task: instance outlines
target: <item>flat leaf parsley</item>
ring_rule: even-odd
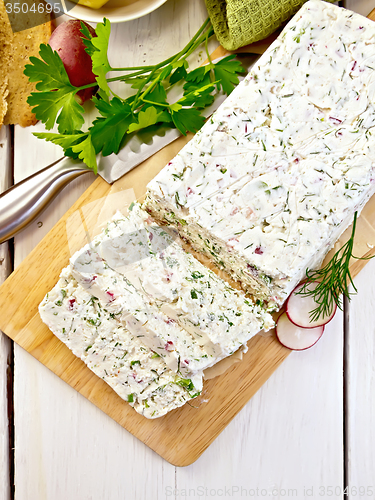
[[[29,96],[28,102],[32,107],[37,119],[44,123],[48,131],[57,125],[57,133],[47,132],[33,134],[38,137],[54,143],[62,147],[65,155],[75,158],[79,158],[90,168],[97,172],[96,154],[101,153],[105,156],[118,152],[127,136],[132,133],[159,124],[167,124],[172,128],[176,128],[184,135],[199,130],[205,121],[202,110],[212,104],[216,92],[221,90],[228,95],[239,82],[239,74],[244,73],[243,67],[233,56],[229,56],[214,64],[209,57],[207,42],[213,34],[213,27],[208,19],[184,48],[175,55],[156,65],[135,67],[113,68],[108,59],[108,48],[111,28],[109,20],[104,19],[102,23],[98,23],[95,31],[97,36],[93,37],[85,25],[81,22],[81,31],[86,52],[91,56],[96,83],[78,87],[71,84],[59,55],[46,44],[40,46],[39,58],[30,56],[30,64],[26,65],[24,72],[31,82],[36,82],[36,91]],[[93,101],[98,114],[90,124],[83,130],[85,109],[76,100],[77,91],[96,86],[100,87]],[[209,61],[206,66],[189,71],[188,57],[204,42]],[[121,98],[110,89],[113,81],[120,81],[134,89],[134,94],[127,98]],[[177,83],[183,87],[183,96],[170,103],[169,92]],[[108,72],[120,74],[107,79]]]

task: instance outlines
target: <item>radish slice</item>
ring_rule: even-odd
[[[313,296],[305,296],[298,293],[305,284],[299,284],[293,291],[289,297],[286,306],[286,312],[290,321],[301,328],[313,328],[327,324],[334,316],[337,308],[336,303],[330,315],[320,317],[316,320],[312,321],[310,315],[310,314],[318,305]],[[308,290],[314,290],[319,283],[310,283],[308,286]]]
[[[276,326],[276,335],[281,344],[289,349],[298,351],[307,349],[313,346],[319,340],[322,335],[324,330],[324,326],[320,326],[313,328],[301,328],[290,321],[286,313],[283,313],[278,319]]]

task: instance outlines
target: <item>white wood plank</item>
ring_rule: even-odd
[[[9,458],[10,454],[9,437],[8,406],[8,397],[7,378],[7,371],[10,360],[11,352],[10,341],[0,330],[0,459],[1,463],[0,470],[0,500],[10,500],[10,462]]]
[[[121,498],[132,499],[165,498],[165,487],[174,485],[175,469],[138,441],[21,349],[15,346],[15,455],[16,499],[32,498],[62,500],[69,498]],[[147,57],[147,62],[155,62],[164,59],[188,42],[207,15],[202,1],[180,2],[171,0],[159,10],[141,19],[121,25],[113,26],[111,61],[113,65],[139,65]],[[58,218],[79,195],[91,179],[82,179],[70,185],[41,217],[42,227],[35,223],[15,239],[15,256],[16,266],[26,256]],[[19,180],[41,165],[51,162],[59,156],[60,151],[52,145],[44,143],[31,136],[31,130],[16,128],[16,139],[15,176]],[[44,129],[38,124],[37,129]]]
[[[354,498],[356,488],[363,487],[365,492],[362,496],[371,498],[375,496],[374,474],[375,468],[375,432],[374,427],[375,411],[375,262],[371,260],[356,278],[355,284],[359,294],[353,295],[348,307],[347,322],[347,336],[348,340],[347,349],[347,423],[348,471],[348,484]],[[370,490],[371,486],[373,492],[369,494]]]
[[[346,425],[347,431],[346,454],[347,481],[349,498],[360,496],[372,499],[375,495],[374,477],[375,463],[375,433],[373,427],[375,415],[375,398],[373,397],[375,386],[374,368],[375,355],[374,328],[375,308],[373,279],[375,275],[375,262],[370,262],[355,280],[358,292],[347,305],[346,316],[347,339],[346,350],[347,361],[346,374],[346,409]],[[345,7],[366,16],[375,8],[373,0],[345,0]]]
[[[343,425],[342,381],[343,337],[343,320],[340,312],[328,326],[321,340],[312,348],[303,352],[293,352],[288,358],[195,464],[176,471],[176,484],[181,496],[183,491],[195,489],[197,497],[199,486],[220,495],[219,489],[228,492],[224,497],[230,498],[229,492],[236,498],[308,498],[312,487],[313,494],[309,498],[319,498],[319,487],[327,485],[342,487],[343,481],[343,456],[342,447]],[[188,498],[194,498],[192,490]]]
[[[8,397],[12,397],[8,393],[7,378],[7,374],[11,357],[11,342],[0,330],[0,461],[1,465],[0,470],[0,500],[8,500],[10,497],[10,492],[9,433],[8,410]],[[3,126],[0,130],[0,193],[7,189],[10,184],[10,136],[8,127]],[[11,266],[8,243],[3,243],[0,247],[0,285],[10,273]]]

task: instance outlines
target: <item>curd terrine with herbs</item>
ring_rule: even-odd
[[[375,185],[375,102],[375,26],[373,22],[357,14],[319,0],[311,0],[304,5],[249,73],[204,126],[170,163],[149,183],[145,208],[158,219],[173,225],[197,250],[210,256],[214,262],[238,280],[259,299],[264,299],[271,308],[280,306],[308,269],[317,268],[330,248],[373,193]]]
[[[41,318],[58,338],[71,349],[73,353],[84,361],[91,370],[108,384],[139,413],[148,418],[156,418],[164,415],[171,410],[179,407],[200,394],[201,387],[195,387],[192,380],[185,379],[169,369],[161,357],[144,345],[140,339],[125,328],[107,311],[101,307],[100,302],[76,282],[68,267],[62,271],[59,282],[46,296],[39,307]]]
[[[73,276],[90,294],[97,298],[102,306],[146,345],[159,354],[170,368],[185,377],[192,378],[202,376],[202,371],[235,352],[262,329],[269,330],[273,325],[273,318],[258,304],[254,304],[241,292],[234,289],[182,248],[176,239],[176,234],[167,232],[164,227],[158,226],[138,204],[133,204],[126,218],[118,214],[102,233],[71,258],[71,268]]]

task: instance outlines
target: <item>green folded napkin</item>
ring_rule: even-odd
[[[290,17],[295,14],[300,7],[304,4],[306,0],[205,0],[207,9],[216,35],[220,44],[227,50],[234,50],[245,45],[258,41],[267,37],[279,27]]]

